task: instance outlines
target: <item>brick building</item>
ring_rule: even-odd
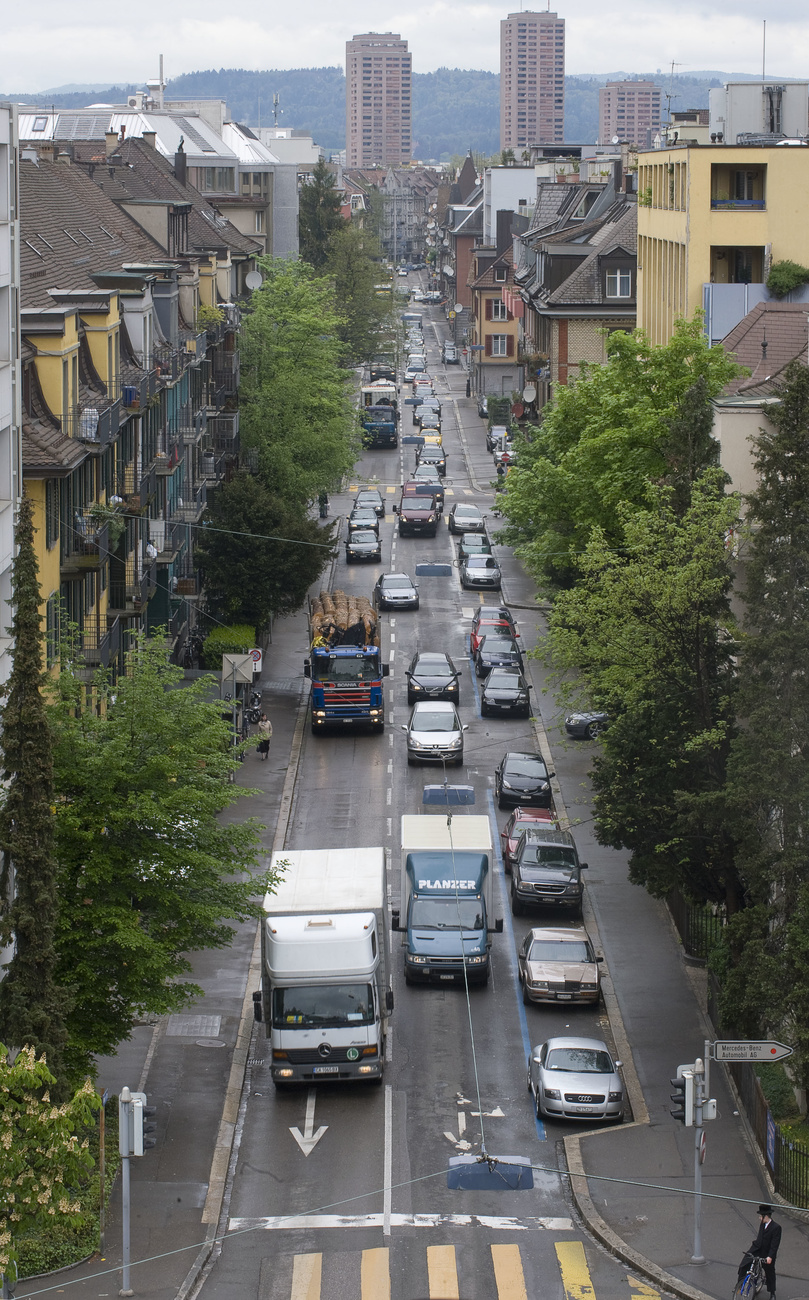
[[[500,50],[500,149],[513,149],[518,156],[532,145],[543,143],[560,144],[564,142],[564,70],[565,22],[552,12],[522,12],[508,15],[501,23]]]
[[[654,137],[661,130],[661,88],[651,81],[639,80],[609,81],[599,90],[599,144],[608,145],[616,138],[642,149],[651,147]]]
[[[411,158],[412,65],[407,42],[394,33],[355,35],[346,45],[346,167],[351,168],[408,164]]]

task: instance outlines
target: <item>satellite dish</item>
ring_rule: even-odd
[[[248,273],[245,278],[245,285],[249,290],[254,291],[259,290],[263,283],[263,277],[260,272],[253,270]]]
[[[531,385],[527,385],[523,390],[522,396],[525,403],[530,404],[535,401],[537,394],[536,386]]]
[[[457,301],[454,305],[454,311],[457,313],[461,313],[464,309],[464,305]]]
[[[616,135],[612,137],[612,144],[617,146],[620,142],[620,137]]]
[[[512,412],[515,417],[519,419],[524,415],[524,407],[521,402],[517,402],[512,405]]]

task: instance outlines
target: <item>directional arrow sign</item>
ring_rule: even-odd
[[[303,1153],[307,1158],[329,1126],[321,1126],[314,1132],[314,1121],[316,1089],[310,1088],[307,1097],[306,1113],[303,1136],[297,1127],[290,1127],[290,1131]]]
[[[776,1061],[789,1056],[793,1053],[793,1048],[774,1041],[736,1040],[725,1040],[714,1042],[714,1058],[718,1061],[732,1061],[749,1062]]]

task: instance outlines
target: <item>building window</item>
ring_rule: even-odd
[[[59,500],[59,480],[47,480],[45,488],[45,505],[46,545],[49,550],[59,542],[60,511]]]
[[[55,663],[58,657],[60,638],[60,620],[61,604],[59,592],[53,592],[48,598],[46,606],[46,662],[48,669]]]
[[[494,271],[494,278],[496,282],[505,282],[507,278],[507,267],[496,267]]]
[[[508,320],[508,310],[506,304],[501,300],[493,300],[491,306],[491,320],[504,321]]]
[[[632,294],[632,276],[630,270],[617,270],[606,271],[606,297],[611,298],[630,298]]]
[[[510,336],[506,334],[494,334],[490,336],[491,342],[491,355],[504,357],[509,355],[509,348]]]

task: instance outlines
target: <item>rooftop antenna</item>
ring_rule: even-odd
[[[763,29],[762,52],[762,82],[766,80],[765,70],[766,62],[766,20],[763,20]]]
[[[278,122],[278,118],[280,97],[278,93],[273,93],[273,114],[274,124],[277,128]]]
[[[673,98],[677,98],[673,94],[673,80],[675,67],[682,66],[681,64],[672,61],[670,79],[670,85],[669,90],[666,94],[667,105],[668,123],[669,129],[671,126],[672,119],[671,116],[671,102]]]

